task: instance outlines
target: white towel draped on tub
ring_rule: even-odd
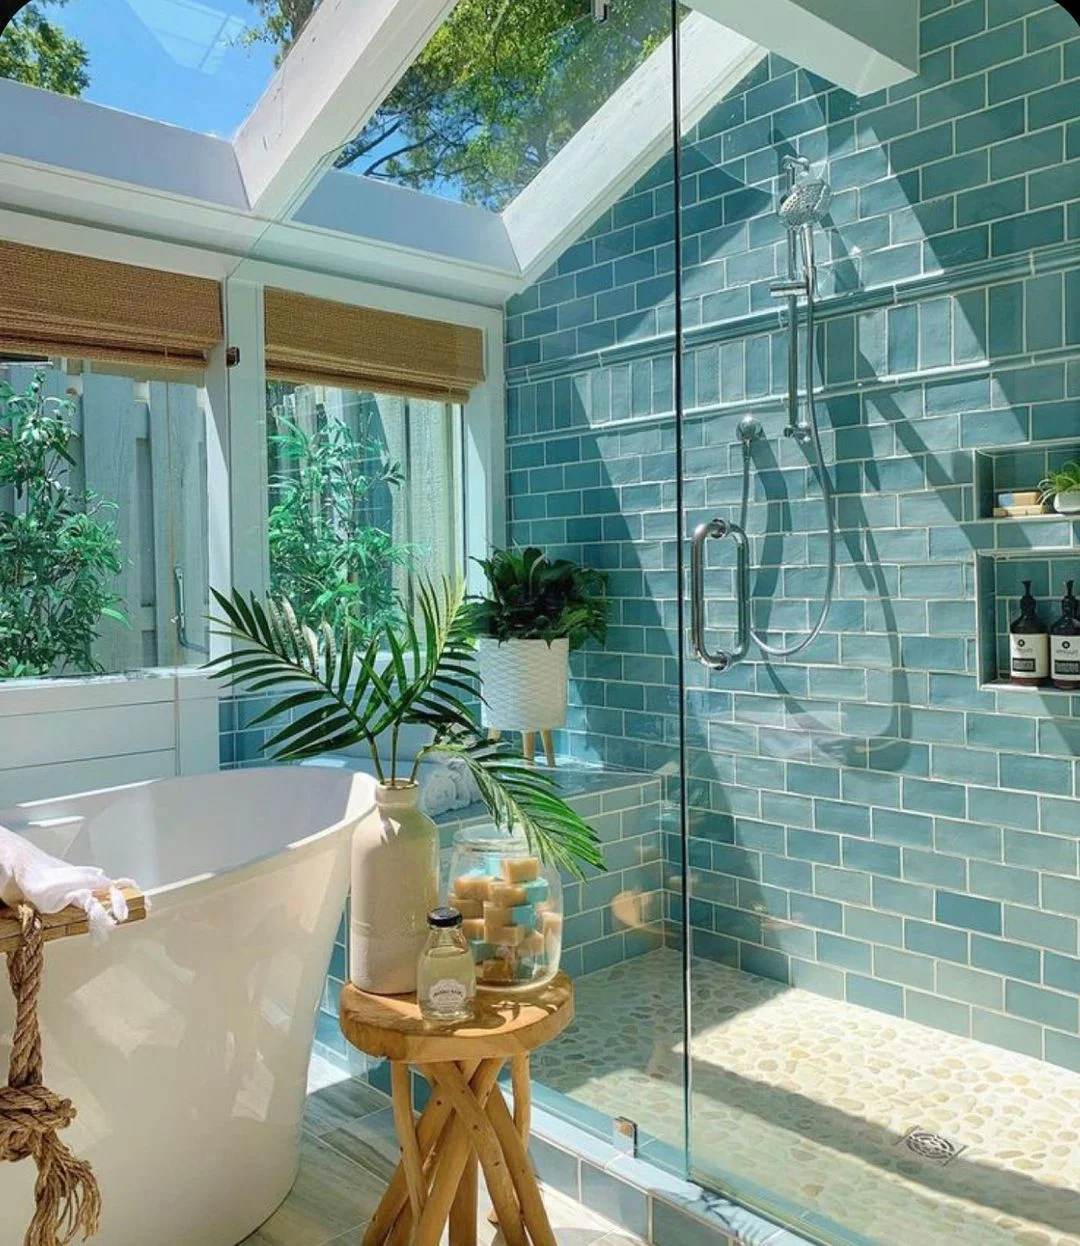
[[[91,935],[96,942],[102,940],[113,926],[127,918],[127,904],[120,888],[136,886],[130,879],[111,880],[97,867],[74,865],[49,855],[21,836],[0,826],[0,901],[9,906],[24,902],[31,904],[42,914],[54,914],[69,906],[78,907],[87,913]],[[112,909],[111,915],[95,894],[108,891]]]

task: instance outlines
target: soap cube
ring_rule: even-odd
[[[484,904],[484,919],[489,925],[502,927],[512,925],[511,909],[494,903],[487,900]]]
[[[488,941],[496,945],[500,950],[516,948],[523,940],[527,932],[523,926],[508,925],[500,929],[488,929],[487,937]]]
[[[529,904],[522,904],[511,909],[512,924],[528,927],[534,926],[536,919],[536,915],[534,907]]]
[[[511,908],[527,903],[528,899],[525,885],[514,884],[495,880],[491,883],[490,898],[494,904]]]
[[[525,903],[536,904],[540,902],[547,902],[549,898],[550,888],[548,881],[542,878],[529,879],[521,885],[525,895]]]
[[[464,919],[483,918],[483,900],[479,898],[467,897],[451,893],[448,897],[448,905],[458,910]]]
[[[453,882],[452,891],[454,895],[463,899],[474,899],[483,900],[488,896],[491,883],[491,877],[479,871],[472,871],[459,877]]]
[[[476,940],[482,941],[485,936],[485,922],[483,918],[472,918],[463,920],[462,925],[462,932],[467,940],[473,941]]]
[[[493,946],[482,939],[478,940],[474,940],[470,939],[469,942],[474,962],[478,966],[485,961],[495,958],[495,950]]]
[[[508,858],[501,859],[502,876],[505,881],[513,883],[522,883],[537,879],[539,875],[539,860],[534,857]]]
[[[528,934],[521,944],[520,949],[522,955],[539,961],[543,961],[545,950],[545,939],[539,932],[533,931]]]
[[[501,864],[503,857],[499,854],[491,853],[486,855],[485,860],[485,869],[486,873],[494,877],[499,877],[501,873]]]
[[[561,935],[563,923],[563,919],[561,915],[552,911],[546,911],[542,914],[541,923],[541,928],[544,935]]]
[[[513,979],[513,968],[508,962],[501,959],[490,959],[478,966],[478,977],[481,982],[490,985],[500,985],[509,984]]]

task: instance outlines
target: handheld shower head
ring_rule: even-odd
[[[780,221],[789,229],[799,229],[808,225],[820,224],[827,212],[832,198],[831,186],[823,179],[813,179],[805,178],[797,182],[784,197],[777,210]]]

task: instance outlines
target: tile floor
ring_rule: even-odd
[[[290,1195],[276,1213],[245,1241],[245,1246],[357,1246],[396,1164],[397,1149],[388,1097],[357,1079],[349,1079],[316,1056],[312,1064],[304,1126],[300,1174]],[[545,1200],[559,1246],[644,1246],[639,1240],[553,1190],[544,1189]],[[500,1246],[504,1239],[486,1222],[489,1208],[482,1185],[479,1246]]]
[[[698,1168],[732,1191],[771,1191],[773,1208],[837,1227],[859,1242],[929,1246],[1080,1246],[1080,1076],[1053,1065],[744,974],[710,962],[695,964],[693,1139]],[[643,1130],[680,1147],[683,1129],[680,958],[667,948],[577,980],[576,1024],[535,1058],[534,1079],[610,1115],[632,1115]],[[913,1129],[944,1137],[963,1150],[954,1154],[914,1153]]]

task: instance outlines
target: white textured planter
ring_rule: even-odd
[[[477,657],[484,701],[482,708],[482,725],[493,729],[532,732],[553,730],[565,724],[567,707],[569,641],[566,637],[553,641],[550,647],[546,641],[513,639],[502,643],[492,637],[482,637],[477,642]]]
[[[1072,490],[1055,495],[1054,506],[1056,511],[1061,514],[1072,515],[1080,515],[1080,490]]]
[[[350,921],[350,979],[355,986],[369,992],[388,995],[414,991],[418,958],[427,940],[427,913],[438,904],[438,831],[434,823],[418,808],[419,787],[415,784],[377,785],[375,809],[360,822],[354,834],[352,846]]]

